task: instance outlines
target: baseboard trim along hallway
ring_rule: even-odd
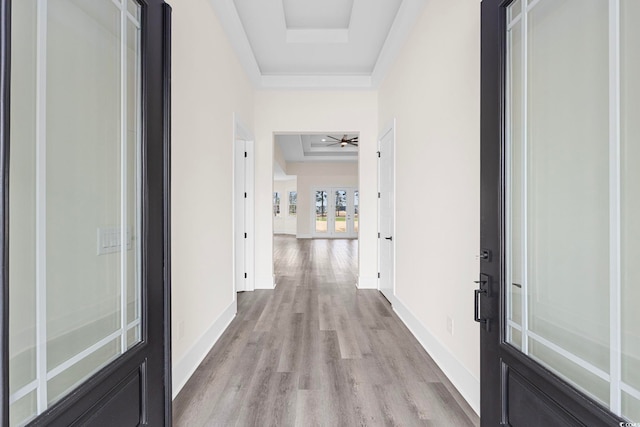
[[[416,317],[406,306],[402,301],[395,297],[393,310],[421,345],[460,393],[475,412],[478,415],[480,411],[480,381],[460,363],[452,353],[434,336],[428,331]]]
[[[209,328],[174,366],[172,373],[172,398],[175,398],[199,366],[228,327],[235,317],[237,310],[237,302],[235,299],[216,320]]]

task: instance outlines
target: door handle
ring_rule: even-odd
[[[490,296],[488,291],[489,287],[489,277],[481,273],[481,280],[473,281],[479,285],[479,289],[474,289],[474,320],[479,323],[481,323],[486,330],[489,330],[489,323],[488,319],[481,317],[480,312],[480,295]]]
[[[475,289],[474,292],[475,303],[474,304],[474,320],[477,322],[482,323],[486,323],[487,319],[483,319],[479,317],[479,295],[482,294],[486,294],[486,290],[482,289]]]
[[[391,236],[389,237],[385,237],[386,240],[390,240],[391,242],[393,239],[393,237]]]

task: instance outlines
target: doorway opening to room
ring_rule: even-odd
[[[357,253],[360,207],[360,195],[358,185],[358,158],[359,132],[330,131],[309,133],[274,133],[273,191],[272,205],[274,245],[274,271],[278,282],[278,258],[286,251],[291,257],[291,252],[282,250],[281,246],[293,247],[303,245],[304,240],[330,239],[335,241],[327,243],[326,249],[340,251],[349,246],[356,276],[358,267]],[[344,245],[336,240],[345,240]]]

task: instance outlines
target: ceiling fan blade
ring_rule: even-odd
[[[341,143],[342,142],[338,142],[334,143],[326,145],[327,147],[336,145],[340,145]]]
[[[358,147],[358,143],[356,142],[357,143],[351,142],[347,142],[348,144]]]
[[[341,139],[340,139],[327,135],[327,137],[339,142],[341,142]]]

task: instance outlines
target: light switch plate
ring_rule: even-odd
[[[97,231],[97,255],[102,255],[120,252],[121,248],[121,227],[100,227]],[[131,250],[131,234],[129,230],[127,230],[125,238],[126,238],[126,244],[127,250]]]

